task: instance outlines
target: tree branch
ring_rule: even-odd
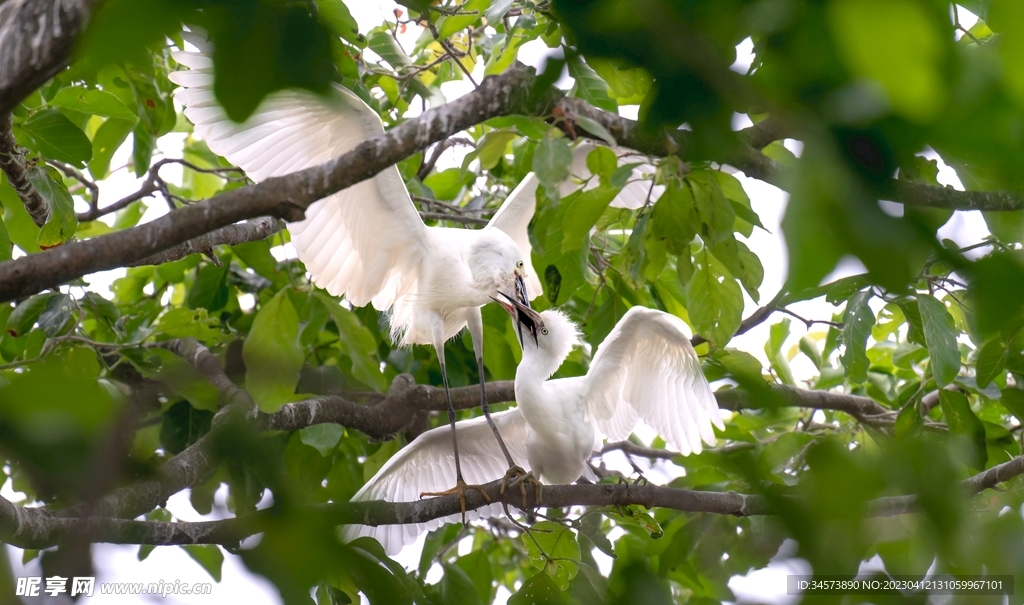
[[[149,522],[95,516],[82,518],[57,517],[43,509],[19,507],[0,497],[0,540],[21,548],[46,548],[74,538],[97,542],[167,545],[198,544],[219,544],[235,546],[243,539],[261,531],[264,520],[274,514],[270,509],[226,520],[199,522]],[[762,496],[727,492],[708,492],[629,483],[623,484],[585,484],[544,486],[538,500],[534,485],[527,486],[527,502],[538,502],[538,507],[563,508],[574,506],[616,506],[639,505],[683,511],[740,516],[773,515],[769,501]],[[374,526],[421,523],[434,519],[458,514],[461,510],[457,494],[411,502],[388,503],[382,501],[333,503],[304,507],[303,513],[329,525],[357,523]],[[1024,473],[1024,457],[1019,457],[960,482],[967,498],[987,489]],[[501,494],[501,479],[483,486],[491,501],[472,490],[466,493],[466,510],[477,509],[495,502],[503,502],[516,508],[521,504],[520,490],[508,490]],[[867,502],[867,516],[893,516],[917,512],[916,496],[908,495],[881,498]]]
[[[0,67],[0,116],[9,113],[26,97],[68,65],[74,43],[84,29],[96,0],[8,0],[0,5]]]
[[[241,243],[261,240],[284,229],[282,221],[272,217],[261,217],[254,220],[239,223],[215,230],[134,262],[126,266],[156,265],[177,260],[196,253],[202,253],[212,257],[214,247],[218,245],[235,245]]]
[[[7,177],[9,183],[18,195],[32,219],[40,228],[44,225],[49,215],[50,209],[47,203],[35,189],[28,179],[26,159],[18,146],[12,131],[12,118],[10,113],[0,116],[0,168]]]
[[[684,130],[654,132],[638,129],[638,123],[592,106],[581,99],[565,97],[558,101],[557,106],[570,117],[583,116],[595,121],[609,131],[619,144],[649,155],[662,157],[675,154],[685,159],[692,157],[692,132]],[[949,187],[935,186],[890,179],[884,188],[890,201],[911,205],[959,210],[1009,211],[1024,209],[1024,193],[1007,191],[960,191]],[[708,158],[737,168],[749,176],[788,190],[790,183],[784,176],[785,169],[759,151],[757,147],[784,136],[787,127],[779,122],[765,120],[738,133],[741,143],[731,153],[719,158]],[[602,139],[575,124],[576,130],[595,140]]]

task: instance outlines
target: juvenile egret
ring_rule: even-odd
[[[344,296],[354,307],[372,303],[377,310],[389,311],[392,337],[399,345],[432,344],[437,352],[446,392],[455,466],[455,490],[463,500],[466,485],[459,462],[454,409],[450,399],[443,344],[468,325],[478,366],[481,385],[481,406],[511,471],[518,469],[490,416],[484,386],[482,306],[500,291],[516,293],[524,301],[542,292],[531,264],[527,227],[535,211],[536,176],[530,174],[512,192],[484,229],[475,230],[427,227],[420,218],[396,166],[391,166],[374,177],[313,203],[307,210],[303,221],[289,224],[292,241],[313,282],[335,296]],[[214,98],[212,44],[197,31],[182,34],[199,52],[174,52],[175,61],[191,69],[170,74],[170,79],[181,87],[174,92],[189,120],[212,151],[226,158],[257,182],[317,165],[346,153],[363,140],[385,132],[380,117],[351,91],[336,85],[327,98],[298,90],[279,91],[269,96],[245,123],[232,122]]]
[[[599,347],[585,376],[549,379],[579,341],[578,328],[562,313],[553,309],[537,313],[510,297],[503,306],[523,329],[523,357],[516,374],[515,391],[518,407],[492,415],[515,456],[527,459],[529,470],[547,484],[571,483],[583,476],[596,480],[586,462],[601,445],[600,434],[615,442],[626,438],[641,419],[664,437],[668,447],[685,455],[702,452],[702,440],[711,446],[716,442],[712,426],[724,429],[714,396],[702,372],[685,324],[674,316],[638,306],[629,310]],[[445,447],[441,428],[425,432],[389,460],[373,478],[362,487],[352,500],[411,501],[420,493],[450,482],[453,466],[450,448]],[[478,418],[456,423],[467,478],[480,483],[501,476],[503,458],[488,436],[483,420]],[[393,555],[423,532],[459,518],[450,517],[419,524],[373,527],[358,525],[345,526],[342,536],[347,540],[366,535],[377,539]],[[469,512],[470,518],[498,516],[503,510],[498,503]]]

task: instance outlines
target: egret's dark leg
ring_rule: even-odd
[[[485,371],[483,359],[483,333],[482,316],[479,308],[475,313],[471,313],[467,321],[478,366],[478,370],[481,393],[481,406],[487,421],[509,466],[508,470],[503,478],[500,493],[504,494],[507,488],[519,484],[522,495],[524,509],[526,506],[526,483],[534,484],[538,500],[540,495],[540,484],[533,475],[515,463],[501,437],[498,429],[491,417],[489,406],[487,399],[485,381]]]
[[[455,458],[456,476],[457,482],[464,482],[458,452],[456,424],[456,413],[451,399],[449,385],[446,372],[446,365],[444,359],[444,354],[443,349],[438,353],[439,355],[443,382],[447,405],[447,413],[451,429],[454,456]]]
[[[486,500],[490,501],[489,495],[478,485],[467,485],[462,474],[458,451],[455,410],[451,399],[445,361],[443,331],[438,345],[437,331],[435,328],[435,345],[441,369],[447,405],[449,422],[451,429],[456,471],[456,485],[452,489],[441,492],[423,492],[419,496],[439,496],[453,494],[458,494],[459,498],[463,524],[466,523],[465,515],[466,509],[465,493],[467,489],[473,489],[483,495]]]
[[[510,467],[515,467],[516,465],[503,441],[497,428],[491,417],[489,406],[487,399],[485,381],[485,370],[482,355],[477,358],[481,395],[481,406],[487,421],[494,434],[501,449]]]

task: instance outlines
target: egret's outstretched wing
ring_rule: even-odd
[[[663,185],[655,185],[650,175],[655,171],[654,167],[646,163],[645,156],[627,148],[614,147],[610,148],[618,158],[619,166],[636,163],[641,163],[632,169],[630,178],[609,205],[613,208],[639,209],[648,201],[657,201],[664,189]],[[598,145],[582,140],[573,150],[573,159],[570,170],[572,178],[562,183],[559,195],[566,196],[576,190],[580,181],[587,181],[583,189],[588,190],[598,186],[598,178],[591,179],[592,174],[587,166],[586,160],[589,153],[595,149]]]
[[[216,101],[213,90],[212,46],[200,32],[183,32],[186,40],[197,47],[199,52],[175,52],[174,59],[191,70],[171,73],[169,78],[180,86],[174,95],[185,107],[184,113],[213,152],[224,157],[258,181],[318,165],[343,154],[367,138],[383,133],[383,126],[377,114],[353,93],[338,86],[325,98],[302,90],[278,91],[267,97],[250,118],[241,124],[231,121]],[[316,202],[307,209],[305,221],[289,224],[293,244],[315,283],[334,295],[345,295],[353,305],[362,306],[371,301],[381,311],[401,302],[403,296],[413,291],[418,281],[426,242],[426,228],[414,207],[396,166],[391,166],[374,177]]]
[[[531,257],[532,248],[528,237],[528,226],[534,215],[536,204],[536,192],[538,184],[538,180],[535,174],[530,172],[509,195],[496,213],[488,223],[487,228],[497,228],[509,235],[516,244],[522,253],[527,275],[527,286],[528,294],[531,300],[542,293],[542,287],[538,277],[532,266]]]
[[[412,502],[418,500],[421,492],[445,491],[456,484],[455,465],[449,426],[442,426],[423,433],[391,458],[369,482],[364,485],[352,499],[356,501],[383,500],[389,502]],[[464,478],[468,484],[483,484],[502,478],[507,470],[507,463],[485,418],[481,416],[456,423],[460,460]],[[349,541],[361,536],[371,536],[379,541],[389,555],[397,554],[403,546],[413,542],[420,533],[434,529],[444,524],[462,522],[459,514],[422,523],[373,527],[361,525],[345,526],[342,531],[344,540]],[[529,470],[525,447],[527,436],[527,426],[518,408],[491,415],[516,463]],[[473,511],[467,511],[467,520],[502,515],[501,504],[493,504]]]
[[[588,410],[598,427],[611,440],[622,440],[629,435],[638,419],[642,419],[662,436],[669,447],[685,455],[702,450],[701,440],[711,445],[716,442],[712,425],[723,428],[715,398],[701,370],[698,358],[690,342],[687,328],[679,318],[663,312],[638,306],[630,309],[598,348],[587,375],[588,389]]]

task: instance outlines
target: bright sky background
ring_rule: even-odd
[[[157,547],[142,564],[137,559],[138,547],[98,544],[92,547],[98,582],[150,582],[179,580],[190,583],[212,581],[208,574],[179,547]],[[756,230],[746,243],[764,263],[765,275],[760,291],[763,303],[771,299],[786,280],[787,253],[779,227],[789,195],[775,187],[736,173],[767,231]],[[159,602],[168,605],[198,603],[245,602],[253,605],[281,603],[277,589],[265,579],[248,571],[237,557],[226,555],[221,580],[208,597],[95,596],[87,602],[97,605]],[[731,579],[730,586],[741,602],[793,605],[799,598],[786,595],[786,574],[811,574],[809,564],[793,557],[795,544],[788,540],[768,568]],[[977,242],[989,233],[979,212],[958,212],[940,231],[940,235],[964,245]],[[386,19],[394,22],[396,3],[386,0],[346,2],[364,33]],[[225,486],[217,493],[213,515],[204,518],[193,510],[186,491],[169,498],[167,509],[178,519],[188,522],[228,517]],[[778,316],[730,342],[731,347],[747,351],[768,365],[763,347],[768,337],[769,325],[782,319]],[[108,203],[137,190],[142,183],[123,170],[101,183],[101,199]],[[793,311],[808,319],[830,319],[834,309],[822,301],[811,301],[791,306]],[[523,45],[518,60],[540,68],[551,50],[539,40]],[[22,550],[7,546],[16,577],[42,575],[37,560],[22,568]],[[184,134],[172,133],[159,140],[159,152],[168,157],[181,157]],[[125,274],[123,269],[87,276],[92,288],[109,297],[109,283]],[[464,80],[442,84],[442,92],[449,101],[472,91],[472,85]],[[424,537],[395,557],[409,569],[417,566]],[[864,267],[854,258],[845,259],[826,281],[862,272]],[[801,355],[791,361],[796,380],[812,377],[814,367]],[[752,59],[750,39],[739,45],[735,69],[745,72]],[[458,166],[467,150],[457,146],[446,152],[438,167]],[[939,183],[963,189],[954,171],[940,161]],[[142,222],[151,221],[168,212],[163,200],[151,200]],[[663,463],[644,474],[656,482],[666,481],[676,474]],[[802,323],[792,320],[791,336],[782,350],[789,351],[806,332]],[[110,166],[125,166],[131,154],[130,142],[117,151]],[[421,31],[411,25],[398,39],[409,50]],[[180,181],[180,166],[170,165],[161,174],[171,182]],[[9,482],[0,489],[0,495],[17,502],[23,497],[12,490]],[[977,19],[967,11],[960,8],[960,22],[968,29]],[[611,559],[595,550],[596,557],[605,574],[611,568]],[[637,105],[619,109],[623,116],[636,119]],[[750,124],[746,116],[736,115],[733,125],[738,129]],[[436,583],[442,573],[436,564],[428,575],[428,581]],[[459,554],[467,554],[471,546],[471,537],[459,544]],[[862,570],[882,568],[878,557],[862,566]],[[795,141],[786,141],[786,146],[799,156],[802,145]],[[745,295],[745,317],[758,307]],[[275,249],[279,258],[295,255],[293,249]],[[474,72],[474,80],[483,80],[483,66],[480,62]],[[573,81],[565,75],[557,84],[568,90]],[[502,587],[495,603],[503,603],[510,594]],[[608,459],[609,466],[623,465],[629,471],[624,459]],[[46,599],[46,603],[70,603],[70,598]],[[924,153],[926,157],[938,159],[934,153]],[[652,436],[639,431],[639,436],[648,439]]]

